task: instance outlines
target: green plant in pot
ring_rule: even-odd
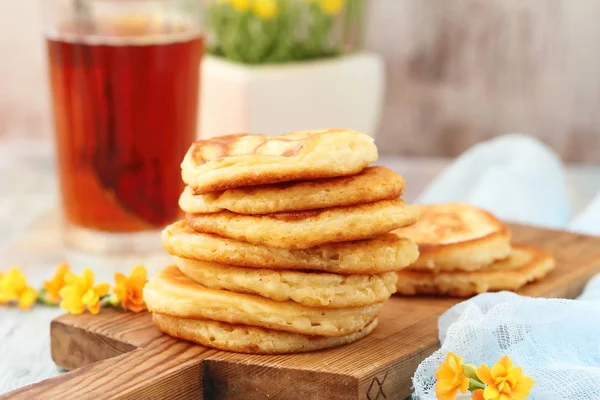
[[[206,12],[206,24],[209,53],[229,60],[251,64],[275,63],[315,59],[337,56],[346,52],[359,50],[362,44],[365,0],[218,0],[209,2]]]
[[[206,3],[205,18],[207,55],[203,63],[202,106],[199,128],[201,137],[210,137],[235,132],[253,132],[269,134],[278,134],[293,130],[336,126],[352,128],[373,135],[378,120],[383,92],[383,64],[379,56],[364,51],[367,0],[211,0]]]

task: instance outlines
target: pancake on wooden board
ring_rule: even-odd
[[[214,320],[234,324],[248,325],[301,334],[323,336],[343,336],[361,330],[378,316],[382,303],[360,307],[344,308],[316,308],[306,307],[292,301],[281,302],[254,295],[209,289],[193,281],[182,274],[176,266],[172,264],[153,276],[144,288],[144,298],[149,311],[181,318]]]
[[[395,272],[389,272],[377,275],[342,275],[329,273],[235,267],[211,262],[191,260],[177,257],[176,262],[180,271],[189,278],[210,289],[223,289],[241,293],[255,294],[278,301],[286,301],[291,300],[308,307],[343,308],[362,306],[385,301],[395,292],[397,276]]]
[[[411,226],[395,230],[393,233],[413,239],[419,247],[420,254],[418,260],[408,268],[420,270],[460,270],[471,271],[480,269],[489,265],[495,261],[507,257],[511,249],[510,243],[511,237],[510,230],[490,213],[465,203],[449,203],[445,204],[425,205],[420,207],[420,217],[418,222]]]
[[[477,271],[451,271],[434,273],[425,271],[402,270],[398,272],[397,290],[399,294],[413,295],[418,294],[434,294],[466,297],[486,292],[508,290],[513,291],[517,290],[528,283],[542,278],[555,267],[555,262],[552,256],[538,249],[520,245],[513,245],[510,255],[504,259],[496,262],[487,268]]]
[[[395,200],[384,200],[366,204],[326,209],[258,215],[245,215],[224,211],[206,214],[186,214],[187,223],[194,230],[205,233],[212,233],[254,244],[277,248],[304,249],[328,243],[350,241],[370,238],[416,222],[419,216],[419,210],[417,206],[405,204],[400,198]]]
[[[369,164],[377,159],[378,155],[373,139],[363,134],[347,129],[319,129],[321,130],[299,131],[275,137],[251,134],[240,134],[217,137],[193,143],[181,163],[183,181],[199,194],[247,186],[261,185],[289,181],[318,179],[357,174]]]
[[[212,262],[256,268],[309,270],[314,270],[344,274],[375,274],[402,269],[415,261],[419,255],[417,246],[412,240],[389,233],[367,240],[327,244],[307,249],[283,249],[266,247],[226,238],[217,235],[199,233],[188,227],[186,221],[178,221],[166,227],[162,233],[162,243],[165,250],[175,256]]]
[[[405,184],[404,178],[387,168],[378,166],[366,168],[356,175],[332,178],[328,178],[311,181],[287,182],[277,184],[246,187],[196,195],[193,188],[187,185],[179,200],[179,207],[187,213],[213,213],[225,210],[241,214],[266,214],[289,211],[301,211],[368,203],[382,200],[397,199],[403,192]]]
[[[252,326],[236,325],[210,320],[203,320],[185,319],[154,313],[153,320],[160,330],[174,337],[194,342],[204,346],[227,351],[256,354],[277,354],[307,352],[348,344],[362,338],[372,332],[377,325],[378,320],[376,318],[359,331],[342,336],[330,337],[304,335],[261,328]]]

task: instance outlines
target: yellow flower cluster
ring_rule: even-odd
[[[274,18],[277,14],[278,8],[277,0],[253,0],[252,5],[252,9],[255,14],[260,18],[267,20]]]
[[[0,273],[0,304],[5,304],[16,303],[22,310],[28,310],[35,302],[37,298],[37,291],[28,285],[26,278],[18,267],[13,267],[5,274]]]
[[[262,19],[267,20],[273,19],[279,13],[279,2],[284,0],[224,0],[228,1],[232,8],[240,12],[245,12],[250,10],[257,16]],[[323,12],[329,15],[337,15],[342,11],[345,5],[345,0],[305,0],[305,2],[317,4]]]
[[[146,306],[143,297],[143,289],[147,282],[147,272],[145,267],[140,265],[134,267],[129,276],[119,273],[114,274],[115,284],[112,288],[113,294],[109,295],[111,284],[104,282],[96,285],[93,271],[88,268],[84,269],[81,276],[72,273],[70,267],[67,263],[61,263],[57,267],[55,272],[51,279],[43,281],[43,287],[39,292],[28,284],[25,276],[18,267],[12,267],[6,274],[0,273],[0,305],[17,304],[22,310],[29,310],[36,301],[48,305],[57,305],[72,314],[81,314],[87,310],[93,314],[97,314],[103,305],[119,306],[126,310],[137,312],[145,310]]]
[[[332,15],[336,15],[340,13],[344,7],[345,1],[346,0],[320,0],[319,4],[322,10],[327,14]]]
[[[94,284],[95,277],[92,270],[85,268],[81,277],[72,273],[68,273],[65,277],[65,284],[59,293],[62,300],[60,304],[61,308],[73,314],[81,314],[87,309],[93,314],[97,314],[100,310],[100,299],[107,295],[110,290],[110,283]]]
[[[245,12],[251,10],[256,15],[262,19],[268,20],[273,18],[277,15],[278,11],[278,0],[228,0],[231,7],[240,12]]]
[[[117,298],[125,309],[135,312],[139,312],[146,309],[146,305],[143,296],[143,291],[144,287],[147,282],[147,272],[145,266],[137,265],[132,270],[129,277],[128,277],[121,273],[116,273],[115,278],[116,286],[112,289]]]
[[[49,280],[43,282],[44,294],[45,294],[44,301],[46,304],[50,304],[54,305],[59,303],[61,298],[60,294],[60,290],[65,286],[65,279],[66,275],[70,272],[70,265],[66,263],[62,263],[57,266],[54,276]]]
[[[230,0],[230,3],[232,7],[238,11],[247,11],[250,7],[250,0]]]
[[[521,367],[514,367],[510,358],[506,355],[490,368],[484,363],[478,368],[471,364],[463,364],[463,359],[452,353],[448,353],[444,362],[441,363],[435,375],[437,380],[435,387],[437,398],[441,400],[455,400],[459,392],[465,394],[469,389],[473,400],[524,400],[528,397],[529,393],[535,382],[532,378],[523,374]]]

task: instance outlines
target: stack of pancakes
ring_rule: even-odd
[[[220,349],[257,353],[279,353],[309,351],[352,342],[368,334],[375,328],[382,305],[396,290],[396,271],[413,263],[418,258],[418,249],[414,241],[388,232],[415,223],[418,217],[418,208],[404,203],[400,198],[405,184],[403,178],[384,167],[366,167],[377,158],[377,150],[371,138],[353,131],[331,129],[316,131],[303,131],[272,138],[259,135],[233,135],[195,142],[182,162],[182,177],[187,186],[179,200],[187,219],[172,224],[163,231],[163,247],[176,258],[176,265],[168,267],[152,278],[145,290],[145,299],[159,328],[170,335]]]
[[[398,273],[397,291],[401,294],[411,295],[418,294],[435,294],[465,297],[490,291],[517,290],[529,282],[543,278],[554,266],[554,259],[548,254],[533,247],[511,244],[511,234],[508,227],[488,212],[464,203],[450,203],[422,206],[420,210],[421,216],[417,223],[409,227],[398,229],[393,233],[413,239],[418,244],[420,255],[417,261],[412,265]]]

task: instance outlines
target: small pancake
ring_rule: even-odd
[[[556,265],[552,256],[540,250],[530,247],[518,245],[513,245],[512,251],[507,259],[501,260],[482,270],[469,272],[465,271],[452,271],[435,273],[423,271],[412,271],[406,270],[398,272],[397,290],[399,294],[411,295],[420,294],[434,294],[466,297],[486,292],[508,290],[513,291],[517,290],[528,283],[542,278]]]
[[[289,182],[277,184],[248,187],[196,195],[191,187],[187,186],[179,199],[179,207],[187,213],[213,213],[225,210],[242,214],[267,214],[280,212],[309,210],[368,203],[378,201],[398,198],[404,190],[405,182],[403,178],[388,168],[378,166],[366,168],[356,175],[342,177],[321,179],[311,181]]]
[[[378,275],[343,275],[327,273],[293,271],[237,267],[209,262],[191,260],[183,258],[176,258],[176,262],[180,271],[189,278],[210,289],[224,289],[240,293],[255,294],[278,301],[286,301],[291,300],[308,307],[342,308],[362,306],[385,301],[395,292],[397,276],[394,272],[389,272]]]
[[[379,322],[376,318],[361,330],[357,332],[342,336],[334,337],[310,336],[272,330],[250,326],[234,325],[216,321],[185,319],[153,313],[153,321],[160,330],[174,337],[194,342],[201,345],[227,351],[256,354],[278,354],[308,352],[348,344],[364,337],[373,331]]]
[[[322,130],[300,131],[274,137],[251,134],[240,134],[217,137],[193,143],[181,163],[183,181],[194,189],[196,194],[225,190],[233,188],[300,180],[309,180],[357,174],[378,157],[377,149],[372,138],[360,133],[345,129],[320,129]]]
[[[178,221],[164,229],[162,233],[162,243],[165,250],[175,256],[224,264],[256,268],[311,270],[315,270],[343,274],[375,274],[402,269],[415,261],[419,254],[416,244],[409,239],[388,233],[369,240],[326,244],[321,246],[300,250],[281,249],[255,245],[245,242],[234,240],[211,234],[198,233],[188,227],[186,221]]]
[[[304,249],[328,243],[350,241],[370,238],[416,222],[419,216],[418,207],[406,204],[400,199],[386,200],[361,205],[306,211],[280,213],[254,216],[237,214],[228,211],[206,214],[187,214],[188,225],[194,230],[205,233],[212,233],[254,244],[277,248],[296,249]]]
[[[418,222],[414,225],[396,230],[396,234],[410,238],[418,244],[420,254],[419,259],[408,268],[412,270],[431,270],[438,271],[459,270],[470,271],[477,270],[490,265],[497,260],[507,257],[511,249],[510,243],[511,237],[510,230],[490,213],[465,203],[446,203],[448,204],[425,205],[420,207],[421,214]]]
[[[181,318],[214,320],[234,324],[248,325],[300,334],[324,336],[342,336],[361,330],[378,316],[382,303],[359,307],[330,309],[324,308],[310,308],[291,301],[279,302],[259,296],[220,290],[209,289],[193,281],[182,274],[176,266],[172,265],[164,269],[152,277],[144,289],[144,299],[150,311]]]

